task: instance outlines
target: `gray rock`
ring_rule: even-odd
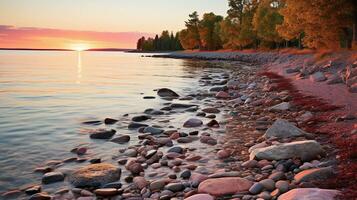
[[[165,189],[169,190],[173,192],[179,192],[185,189],[185,186],[181,183],[171,183],[167,185],[166,184]]]
[[[120,179],[121,173],[121,169],[111,164],[105,163],[102,163],[98,164],[93,164],[86,166],[83,167],[73,172],[69,175],[69,182],[76,187],[100,187],[112,182],[114,182]]]
[[[143,132],[145,133],[149,133],[153,135],[157,135],[163,133],[164,131],[164,130],[157,128],[149,126],[147,127],[145,127]]]
[[[216,108],[212,107],[208,107],[210,108],[206,108],[202,109],[203,112],[208,113],[212,113],[216,114],[220,112],[220,110]]]
[[[267,138],[275,137],[280,138],[296,137],[301,136],[303,136],[307,133],[302,130],[298,128],[291,123],[285,120],[281,119],[277,119],[273,124],[266,132],[264,136]]]
[[[128,129],[137,129],[142,127],[146,127],[149,125],[135,122],[133,122],[128,125]]]
[[[272,173],[268,178],[273,180],[276,181],[281,180],[285,178],[285,174],[284,173],[279,171],[279,172]]]
[[[147,109],[143,112],[146,114],[155,115],[162,115],[165,113],[163,111],[152,109]]]
[[[45,193],[37,193],[33,195],[27,200],[51,200],[52,198],[51,196]]]
[[[165,186],[166,182],[166,180],[162,179],[160,180],[158,180],[151,182],[149,187],[153,192],[162,190]]]
[[[329,78],[327,81],[327,84],[332,85],[332,84],[336,84],[343,83],[343,81],[341,77],[339,75],[335,74],[330,77]]]
[[[129,157],[136,157],[138,153],[136,149],[128,149],[124,152],[124,156],[125,155]]]
[[[279,180],[281,181],[277,181],[275,184],[275,186],[279,191],[280,193],[284,193],[288,191],[289,189],[289,183],[286,181],[285,181]]]
[[[198,127],[202,125],[203,123],[202,121],[196,118],[192,118],[190,119],[185,122],[183,126],[187,128]]]
[[[64,180],[64,175],[60,172],[49,172],[45,174],[44,174],[42,178],[42,183],[45,184],[50,184],[55,182],[59,182]]]
[[[181,178],[185,179],[189,179],[191,175],[191,171],[190,170],[186,170],[184,171],[180,174],[180,175]]]
[[[128,135],[121,135],[119,136],[114,138],[109,141],[120,144],[124,144],[130,141],[130,136]]]
[[[257,194],[261,192],[264,188],[264,186],[260,183],[255,183],[250,187],[249,192],[252,194]]]
[[[183,148],[179,146],[176,146],[171,148],[167,151],[168,153],[172,152],[182,154],[183,152]]]
[[[269,191],[273,191],[275,188],[275,182],[271,179],[265,179],[261,181],[258,183],[262,184],[262,185],[265,189]]]
[[[93,139],[109,139],[117,132],[113,129],[109,130],[105,129],[96,129],[98,130],[91,131],[90,134],[90,138]]]
[[[105,188],[113,188],[120,189],[122,187],[122,183],[120,182],[112,182],[107,184],[106,184],[102,187]]]
[[[132,121],[137,122],[141,122],[146,120],[151,119],[151,116],[145,115],[141,115],[137,116],[134,116],[132,119]]]
[[[304,161],[308,161],[313,159],[320,155],[324,152],[321,145],[317,142],[314,140],[306,140],[304,141],[300,141],[275,145],[263,148],[259,148],[252,151],[250,155],[250,159],[255,159],[264,160],[262,159],[271,160],[281,160],[293,158],[300,158]]]

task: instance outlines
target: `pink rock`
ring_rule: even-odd
[[[221,91],[216,94],[216,98],[230,98],[230,96],[227,92]]]
[[[209,179],[204,181],[199,185],[198,190],[199,193],[207,193],[214,196],[220,196],[238,193],[239,192],[248,191],[250,187],[254,184],[250,181],[246,179],[237,177],[225,177],[223,178],[219,178]]]
[[[335,190],[322,189],[316,188],[297,188],[299,189],[295,189],[288,191],[290,192],[285,193],[280,196],[279,196],[278,200],[300,200],[305,199],[324,200],[333,200],[336,195],[338,195],[339,191]]]
[[[226,150],[221,150],[217,152],[217,157],[220,159],[224,159],[229,157],[230,156],[230,152]]]
[[[258,162],[258,166],[261,168],[268,165],[271,165],[271,162],[267,160],[261,160]]]
[[[193,172],[190,177],[190,181],[191,181],[195,182],[200,183],[208,179],[208,176],[201,174]]]
[[[83,147],[79,148],[78,148],[76,152],[78,155],[83,155],[87,152],[87,148]]]
[[[214,197],[208,194],[198,194],[191,196],[187,198],[184,199],[186,200],[214,200]]]

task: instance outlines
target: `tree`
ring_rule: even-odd
[[[159,38],[157,34],[156,35],[153,42],[153,47],[155,51],[158,51],[160,46],[159,45]]]
[[[240,31],[240,25],[237,21],[231,20],[231,18],[230,17],[226,17],[220,24],[220,36],[223,46],[224,49],[241,49],[240,43],[239,43],[238,39]]]
[[[283,20],[283,18],[278,11],[279,11],[279,8],[280,2],[279,2],[275,0],[264,0],[260,2],[258,7],[254,15],[253,19],[253,23],[254,29],[257,33],[257,37],[265,43],[278,43],[282,41],[283,40],[280,36],[276,30],[276,26],[282,24]]]
[[[254,12],[253,10],[249,10],[251,11],[247,11],[243,14],[242,19],[239,36],[238,35],[238,39],[240,46],[245,47],[256,47],[257,39],[256,33],[252,24],[252,23]]]
[[[203,18],[200,22],[199,29],[199,35],[201,40],[202,48],[206,50],[216,50],[222,47],[222,43],[219,36],[219,23],[223,20],[222,16],[215,15],[215,14],[211,12],[212,13],[204,13]]]
[[[280,35],[285,39],[300,38],[304,35],[303,44],[310,48],[338,48],[339,46],[341,34],[344,34],[343,30],[348,27],[352,27],[353,22],[351,13],[353,13],[353,1],[349,0],[298,0],[300,1],[292,0],[285,0],[285,6],[281,11],[281,13],[284,17],[284,21],[282,25],[277,28]]]
[[[137,42],[137,50],[143,50],[143,46],[145,41],[145,37],[140,38]]]
[[[199,32],[199,24],[200,22],[199,17],[196,11],[189,15],[189,17],[188,21],[185,22],[185,26],[186,26],[188,33],[189,31],[188,35],[191,37],[192,43],[195,43],[198,48],[201,49],[201,45],[202,46],[200,37]]]

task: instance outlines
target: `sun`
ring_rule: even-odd
[[[70,48],[71,50],[78,51],[84,51],[89,49],[89,45],[87,44],[81,43],[79,44],[72,44]]]

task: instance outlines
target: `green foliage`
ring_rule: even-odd
[[[207,13],[203,15],[203,19],[200,21],[199,26],[199,33],[201,41],[202,47],[202,49],[207,50],[216,50],[222,47],[222,43],[219,34],[220,30],[219,23],[223,20],[223,16],[218,16],[213,13]]]
[[[169,34],[169,31],[166,30],[162,32],[160,36],[156,35],[154,39],[152,38],[145,39],[144,37],[140,38],[137,43],[137,50],[144,51],[175,51],[184,49],[181,47],[177,32],[176,37],[172,34],[174,33]]]

